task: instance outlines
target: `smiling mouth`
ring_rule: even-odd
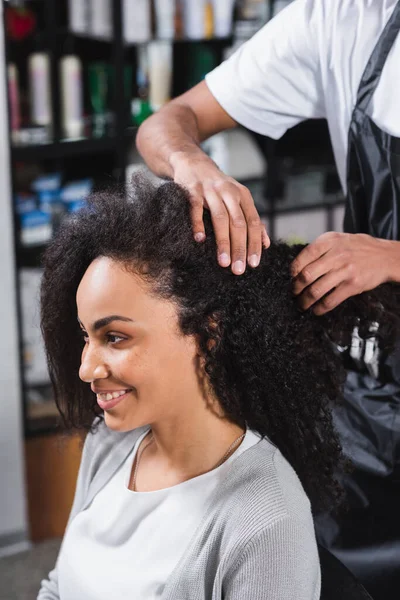
[[[121,390],[113,392],[109,392],[99,393],[96,394],[98,400],[105,402],[117,399],[131,391],[130,389],[124,389],[126,390]]]

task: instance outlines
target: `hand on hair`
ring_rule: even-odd
[[[187,189],[190,195],[192,223],[194,236],[197,241],[202,242],[205,238],[203,219],[204,207],[210,211],[218,250],[218,262],[223,267],[231,266],[232,272],[237,275],[241,275],[246,270],[246,263],[253,267],[259,266],[263,246],[268,247],[270,243],[266,230],[260,219],[251,194],[247,188],[222,172],[210,158],[202,154],[179,153],[174,164],[174,181]]]
[[[388,281],[400,281],[398,272],[400,261],[400,242],[379,239],[363,234],[349,234],[333,232],[329,232],[322,235],[315,241],[300,252],[292,265],[292,274],[294,278],[294,292],[299,298],[300,306],[305,310],[312,307],[315,314],[320,315],[327,313],[350,297],[371,290]]]

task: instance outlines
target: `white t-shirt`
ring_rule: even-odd
[[[338,170],[343,187],[346,191],[346,165],[349,127],[360,81],[367,63],[398,0],[295,0],[225,62],[207,75],[206,81],[211,92],[230,116],[245,127],[276,139],[280,138],[287,130],[303,120],[311,118],[327,118]],[[380,82],[370,107],[370,116],[379,127],[393,136],[400,136],[400,36],[398,36],[386,62]]]
[[[72,521],[65,535],[58,563],[60,600],[124,600],[141,599],[152,600],[160,598],[167,580],[183,555],[206,512],[210,497],[233,461],[246,450],[261,440],[258,434],[247,430],[244,440],[231,457],[216,469],[175,486],[151,492],[134,492],[128,489],[131,471],[136,452],[146,432],[139,438],[127,459],[106,485],[101,490],[87,509],[79,513]]]

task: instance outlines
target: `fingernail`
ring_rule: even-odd
[[[205,236],[204,234],[200,232],[201,233],[196,233],[194,237],[197,242],[201,242],[205,240]]]
[[[259,264],[259,259],[258,255],[254,254],[250,256],[249,261],[250,266],[254,268],[258,266]]]
[[[223,266],[225,267],[229,266],[230,262],[230,258],[228,254],[226,253],[222,253],[219,257],[219,261],[222,267]]]
[[[234,271],[238,274],[242,274],[244,272],[245,268],[244,262],[242,261],[236,261],[233,266]]]

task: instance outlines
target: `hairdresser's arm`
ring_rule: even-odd
[[[237,123],[229,116],[215,99],[209,90],[206,83],[202,82],[184,94],[172,101],[142,124],[138,131],[137,146],[139,151],[152,171],[162,177],[169,177],[189,190],[191,201],[193,230],[196,241],[204,241],[203,208],[210,210],[218,247],[218,259],[221,266],[232,264],[232,269],[235,274],[240,274],[246,269],[246,260],[252,266],[258,266],[263,245],[268,246],[269,240],[255,207],[253,199],[248,189],[223,173],[200,147],[200,143],[209,137],[221,131],[235,127]]]
[[[300,305],[305,310],[312,307],[316,314],[321,315],[333,309],[348,298],[373,289],[386,282],[400,282],[400,242],[379,239],[363,234],[350,234],[330,232],[321,236],[301,252],[295,260],[292,266],[292,273],[294,277],[294,293],[299,296]]]

